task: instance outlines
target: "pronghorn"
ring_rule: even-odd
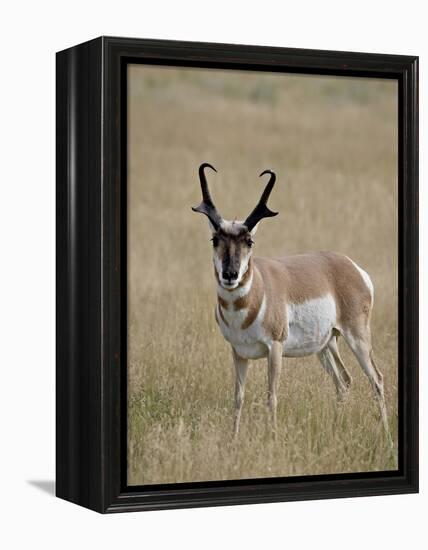
[[[371,342],[370,320],[373,305],[374,289],[369,275],[346,256],[331,252],[319,252],[275,258],[252,257],[253,239],[261,219],[278,215],[266,206],[276,179],[275,173],[267,169],[259,175],[270,175],[269,180],[259,202],[245,221],[229,221],[222,218],[212,201],[205,174],[206,167],[216,171],[209,163],[204,163],[198,168],[203,202],[192,210],[207,215],[212,233],[214,272],[217,282],[217,301],[215,317],[224,338],[231,344],[236,376],[234,434],[238,434],[244,395],[244,389],[249,359],[268,358],[268,404],[272,419],[274,434],[276,432],[277,384],[282,357],[297,357],[316,354],[326,372],[332,377],[339,399],[344,399],[352,380],[338,352],[337,337],[342,334],[369,379],[379,403],[382,423],[391,444],[384,395],[383,378],[374,361]]]

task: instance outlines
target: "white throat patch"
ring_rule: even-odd
[[[231,303],[238,299],[243,297],[247,295],[251,288],[253,280],[253,273],[252,271],[248,280],[245,284],[234,289],[230,290],[225,289],[221,284],[218,284],[217,290],[217,294],[224,300],[229,303]]]

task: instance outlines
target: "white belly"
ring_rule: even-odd
[[[323,297],[307,301],[300,304],[288,304],[286,311],[288,326],[288,334],[286,339],[283,343],[283,357],[298,357],[317,353],[325,347],[331,337],[333,328],[337,325],[335,301],[330,294]],[[224,337],[234,348],[241,357],[249,359],[259,359],[267,356],[272,343],[271,339],[264,329],[262,324],[266,309],[266,299],[264,298],[257,316],[251,326],[243,330],[241,327],[247,313],[245,309],[235,312],[232,308],[222,309],[222,314],[227,324],[223,322],[220,315],[217,315],[221,331]]]
[[[330,294],[323,297],[307,301],[300,304],[287,304],[288,333],[287,338],[283,343],[283,356],[294,357],[302,356],[317,353],[323,349],[331,337],[333,329],[337,323],[336,312],[336,307],[334,299]]]

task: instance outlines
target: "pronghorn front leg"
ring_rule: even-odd
[[[280,372],[282,360],[282,343],[274,341],[272,344],[269,351],[268,360],[268,405],[271,413],[272,427],[274,435],[276,436],[277,420],[277,390],[278,380]]]
[[[235,389],[235,410],[234,431],[234,435],[237,436],[239,432],[239,428],[242,408],[244,399],[244,395],[245,383],[248,367],[248,359],[243,358],[238,355],[232,346],[233,357],[236,374]]]

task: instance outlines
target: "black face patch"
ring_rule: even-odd
[[[238,277],[241,264],[241,258],[246,256],[253,243],[250,233],[245,228],[237,234],[230,234],[220,230],[213,236],[212,240],[216,253],[222,264],[222,278],[233,283]]]

